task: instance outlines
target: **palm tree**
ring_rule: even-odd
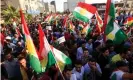
[[[7,24],[13,23],[12,22],[14,18],[16,21],[19,19],[19,13],[17,9],[12,6],[8,5],[8,7],[4,10],[2,11],[3,17],[5,21],[6,25]]]
[[[31,19],[33,19],[31,14],[25,13],[25,15],[27,22],[32,22],[33,20]]]

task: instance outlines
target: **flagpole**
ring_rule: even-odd
[[[56,64],[56,65],[58,68],[60,72],[63,79],[64,80],[65,80],[65,79],[59,66],[56,59],[54,54],[53,53],[53,49],[52,51],[50,47],[50,51],[51,50],[55,60]]]
[[[51,46],[52,45],[48,46],[50,50],[51,51],[52,51],[52,53],[54,57],[56,64],[56,65],[58,68],[60,72],[63,79],[64,80],[65,80],[65,79],[59,66],[56,59],[54,54],[53,53],[54,53],[53,50],[52,50],[51,50]]]
[[[53,50],[51,50],[51,45],[50,45],[48,46],[47,46],[50,50],[52,53],[52,54],[54,57],[56,64],[56,65],[59,69],[60,72],[63,79],[64,80],[66,79],[64,77],[58,64],[54,54],[53,55]],[[49,44],[48,40],[45,42],[48,44]],[[46,38],[48,37],[44,36],[46,39],[48,39]]]

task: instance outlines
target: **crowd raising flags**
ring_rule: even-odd
[[[60,51],[56,49],[50,45],[49,44],[44,34],[40,25],[39,26],[39,30],[38,28],[39,32],[40,45],[40,49],[38,55],[34,45],[28,29],[27,26],[26,22],[25,21],[24,16],[21,10],[20,12],[21,16],[22,26],[23,32],[25,36],[25,41],[26,45],[30,58],[30,64],[33,69],[38,73],[44,72],[44,71],[52,66],[57,64],[59,68],[59,69],[63,70],[64,66],[67,64],[71,64],[71,62],[70,58],[65,55],[65,54]]]
[[[99,32],[104,34],[105,40],[109,40],[108,39],[112,40],[115,44],[119,44],[123,42],[123,41],[127,39],[127,35],[121,30],[118,24],[114,22],[115,20],[115,10],[114,1],[112,0],[108,0],[106,6],[106,11],[104,20],[104,24],[102,20],[102,19],[98,13],[96,7],[92,6],[92,5],[81,2],[78,3],[76,8],[75,8],[73,12],[73,16],[80,21],[82,22],[78,24],[80,25],[78,26],[82,29],[82,33],[86,35],[92,31],[93,29],[94,28],[90,27],[90,23],[89,23],[91,18],[95,15],[97,23],[97,27],[99,31]],[[38,73],[44,72],[52,66],[55,65],[60,69],[61,72],[63,70],[65,65],[67,64],[71,64],[71,62],[70,58],[60,51],[49,44],[47,39],[41,27],[41,25],[40,24],[38,28],[39,36],[40,48],[38,52],[38,54],[34,45],[28,29],[27,27],[27,23],[26,22],[23,14],[22,11],[20,11],[22,26],[23,31],[25,39],[26,48],[30,57],[30,64],[33,70],[37,72]],[[67,28],[71,30],[70,31],[74,32],[75,30],[75,26],[74,26],[72,21],[71,21],[69,16],[64,16],[63,24],[63,28]],[[60,16],[59,14],[50,14],[43,20],[49,23],[53,20],[56,20],[56,25],[58,24],[56,19],[61,17]],[[126,24],[130,26],[132,26],[133,24],[133,18],[131,17],[130,19],[129,17],[125,23]],[[84,21],[84,25],[83,23]]]

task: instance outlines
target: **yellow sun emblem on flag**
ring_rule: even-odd
[[[84,15],[86,12],[84,9],[80,9],[80,13]]]
[[[114,40],[115,36],[114,34],[110,33],[107,35],[108,40],[109,39]]]

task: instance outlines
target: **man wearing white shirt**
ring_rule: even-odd
[[[81,59],[83,55],[83,49],[87,47],[85,47],[85,42],[82,42],[82,46],[77,49],[77,53],[76,56],[77,60],[81,60]]]
[[[92,39],[89,39],[87,43],[85,45],[88,50],[90,54],[92,53],[93,49]]]
[[[84,67],[82,66],[82,62],[79,60],[77,60],[75,64],[75,66],[72,71],[72,73],[76,75],[76,80],[83,80],[84,71]]]

